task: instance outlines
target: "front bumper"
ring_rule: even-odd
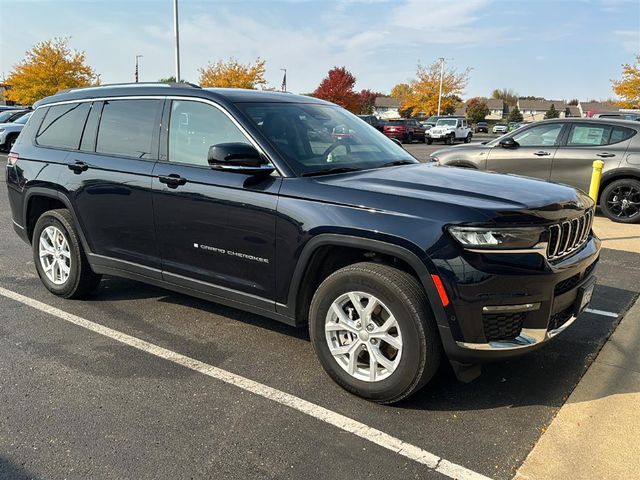
[[[518,254],[493,254],[465,252],[458,257],[436,262],[437,268],[450,295],[451,303],[446,309],[448,325],[440,328],[445,350],[450,359],[463,363],[475,363],[512,357],[536,349],[571,326],[584,306],[582,299],[595,283],[594,270],[599,257],[600,241],[593,235],[581,249],[556,263],[550,263],[541,255],[536,253]]]

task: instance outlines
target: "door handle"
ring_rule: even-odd
[[[548,156],[552,154],[550,152],[542,151],[537,151],[539,152],[535,152],[534,155],[539,156]]]
[[[615,156],[615,154],[606,152],[603,152],[596,155],[602,158],[610,158]]]
[[[177,188],[178,186],[185,185],[187,181],[186,178],[182,177],[177,174],[171,174],[166,176],[159,176],[158,178],[160,182],[166,184],[170,188]]]
[[[77,163],[72,163],[66,166],[69,167],[69,170],[73,170],[73,173],[80,173],[85,172],[89,169],[89,165],[83,162],[75,162]]]
[[[88,170],[89,166],[84,162],[80,161],[77,161],[73,164],[69,164],[68,167],[70,170],[74,171],[75,174],[79,174],[84,171]]]

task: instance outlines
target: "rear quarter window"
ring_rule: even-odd
[[[90,103],[77,103],[73,104],[55,105],[49,108],[35,138],[37,144],[41,146],[76,150],[79,148],[80,140],[85,123],[90,107]]]

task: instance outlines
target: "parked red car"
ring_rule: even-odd
[[[415,140],[419,140],[425,143],[425,129],[416,119],[400,119],[398,120],[391,120],[384,126],[383,133],[387,136],[399,140],[403,143],[411,143]]]

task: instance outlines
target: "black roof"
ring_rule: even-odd
[[[34,104],[34,108],[55,102],[126,96],[187,96],[210,99],[222,104],[230,103],[272,102],[277,103],[307,103],[331,105],[331,103],[312,97],[282,92],[265,91],[230,88],[201,88],[192,84],[168,83],[135,83],[133,84],[119,84],[71,89],[65,90],[40,100]]]

